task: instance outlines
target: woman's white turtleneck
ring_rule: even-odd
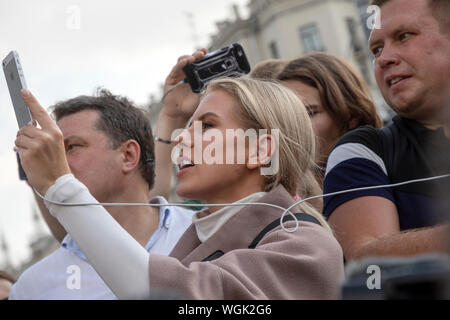
[[[230,207],[225,207],[217,211],[202,217],[208,209],[198,212],[193,215],[192,219],[199,239],[202,243],[209,239],[215,232],[221,228],[224,224],[245,206],[232,206]],[[266,194],[266,192],[258,192],[250,195],[235,202],[234,204],[254,202]]]

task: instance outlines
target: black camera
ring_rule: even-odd
[[[183,70],[186,75],[186,79],[185,81],[189,83],[193,92],[199,93],[205,88],[208,82],[214,79],[222,77],[237,77],[250,73],[250,65],[245,54],[243,47],[240,44],[234,43],[233,44],[218,50],[206,54],[202,59],[195,62],[184,67]]]

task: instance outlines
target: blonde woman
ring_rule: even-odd
[[[163,196],[169,200],[171,193],[171,179],[173,168],[172,162],[170,158],[171,151],[174,144],[171,140],[172,132],[178,128],[184,127],[192,115],[199,104],[200,95],[192,92],[188,84],[179,84],[185,77],[183,67],[200,59],[208,52],[205,48],[190,55],[181,56],[165,80],[164,92],[166,93],[163,99],[164,106],[159,115],[154,135],[156,140],[155,147],[156,160],[155,163],[155,185],[151,192],[151,196]],[[303,173],[299,182],[298,180],[298,189],[294,199],[306,198],[322,194],[322,184],[317,181],[314,173],[319,168],[315,163],[311,163],[311,168]],[[248,77],[261,80],[272,80],[276,77],[260,77],[265,65],[269,65],[269,70],[279,69],[286,65],[289,61],[272,59],[262,62],[256,66]],[[322,212],[323,202],[319,197],[308,201],[317,211]],[[299,104],[300,111],[304,111],[304,104]],[[260,104],[266,107],[266,103]],[[272,75],[276,74],[272,71]]]
[[[46,134],[46,139],[40,139],[38,135],[28,134],[31,138],[17,147],[21,150],[22,162],[32,185],[45,197],[48,208],[75,240],[96,270],[118,298],[147,298],[158,289],[166,289],[194,299],[338,299],[339,286],[343,273],[343,260],[341,248],[318,212],[308,205],[302,204],[293,212],[300,212],[298,226],[291,220],[284,223],[285,231],[278,222],[284,209],[291,206],[303,174],[310,167],[314,157],[315,138],[306,109],[299,110],[300,101],[294,93],[278,84],[243,78],[216,80],[209,85],[192,117],[192,124],[178,139],[180,148],[177,193],[183,197],[204,200],[210,207],[195,214],[192,225],[183,235],[169,257],[149,253],[142,247],[100,206],[62,206],[49,201],[72,203],[97,203],[85,186],[72,176],[65,162],[64,148],[58,138],[58,129],[33,97],[23,96],[34,115]],[[230,152],[244,152],[245,163],[209,164],[194,158],[196,148],[208,149],[214,141],[206,137],[211,130],[225,134],[226,130],[263,129],[267,131],[257,136],[257,145],[245,144],[244,150],[237,150],[235,144],[226,142],[223,146],[223,156]],[[279,156],[279,167],[269,175],[262,175],[268,160],[274,160],[274,155]],[[39,156],[39,150],[51,150],[60,160],[58,165],[48,163],[46,157]],[[202,129],[201,140],[189,139],[199,122]],[[252,202],[271,205],[212,206],[229,203],[240,204]],[[279,129],[278,142],[275,133],[275,129]]]

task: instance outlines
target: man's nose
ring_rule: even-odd
[[[393,48],[389,47],[390,46],[385,46],[379,57],[377,58],[376,63],[382,68],[387,68],[392,66],[397,65],[400,63],[400,58]]]

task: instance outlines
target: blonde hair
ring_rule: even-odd
[[[315,137],[307,110],[297,95],[277,82],[260,80],[243,77],[241,78],[223,78],[212,81],[205,92],[207,94],[214,90],[223,90],[239,102],[238,111],[238,117],[245,129],[251,128],[255,130],[266,129],[269,134],[272,129],[279,129],[279,169],[275,175],[266,178],[266,191],[270,191],[279,184],[283,185],[292,196],[296,195],[298,190],[311,190],[312,186],[316,187],[317,183],[310,171],[314,165],[315,153]],[[300,211],[310,214],[320,221],[325,228],[330,229],[322,215],[308,203],[304,202],[299,205]]]

